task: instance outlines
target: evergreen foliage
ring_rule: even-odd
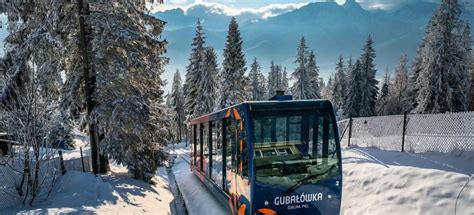
[[[468,84],[469,77],[467,63],[467,51],[471,48],[465,43],[470,40],[470,36],[465,33],[470,30],[460,18],[461,12],[460,6],[457,0],[442,0],[441,4],[428,23],[423,41],[418,50],[418,55],[415,61],[415,65],[413,73],[415,72],[417,93],[416,102],[416,113],[437,113],[467,111],[467,100]]]
[[[299,45],[297,49],[297,53],[295,63],[297,64],[297,68],[295,70],[292,74],[292,76],[295,81],[293,85],[291,90],[293,95],[296,100],[302,100],[312,98],[314,93],[312,82],[312,79],[309,72],[307,68],[307,62],[308,58],[307,57],[308,53],[305,39],[303,36],[300,41]]]
[[[201,72],[198,83],[196,87],[199,89],[196,99],[198,103],[196,107],[195,112],[198,116],[210,113],[216,109],[217,91],[218,84],[217,80],[218,74],[218,69],[217,56],[213,48],[207,47],[205,50],[205,55],[203,71]]]
[[[391,86],[390,77],[387,72],[384,79],[381,90],[380,91],[380,95],[377,101],[377,107],[376,109],[379,116],[387,115],[388,110],[386,109],[390,108],[388,106],[390,98],[391,93],[390,90]]]
[[[185,120],[184,99],[183,89],[181,77],[179,70],[178,69],[174,75],[171,92],[169,99],[170,100],[169,104],[171,107],[173,115],[173,121],[174,135],[177,142],[181,142],[186,129],[184,124]]]
[[[250,99],[254,101],[266,100],[265,99],[266,90],[265,81],[266,83],[265,76],[262,74],[260,64],[258,63],[256,58],[254,58],[254,60],[251,66],[251,69],[249,73],[250,87]]]
[[[248,81],[245,75],[246,70],[245,63],[246,65],[245,57],[243,51],[242,44],[243,42],[238,28],[239,26],[234,16],[229,23],[228,33],[225,46],[223,53],[224,57],[221,78],[221,108],[223,108],[237,104],[244,101],[247,96],[246,93],[246,88],[248,88]]]
[[[373,47],[373,41],[370,35],[363,48],[363,52],[360,58],[360,81],[361,101],[361,105],[359,116],[375,116],[375,108],[378,95],[378,82],[375,77],[376,71],[374,61],[376,56],[375,51]]]
[[[185,102],[184,107],[188,122],[199,115],[197,112],[198,104],[197,96],[201,93],[199,86],[201,82],[203,73],[205,65],[205,38],[202,26],[199,19],[198,19],[196,27],[196,31],[195,36],[192,43],[192,48],[189,60],[189,64],[186,71],[184,88]]]
[[[347,86],[346,82],[347,78],[345,72],[344,62],[342,56],[340,56],[339,59],[338,63],[336,65],[336,70],[334,83],[332,87],[332,100],[336,110],[343,109],[344,109],[344,105],[346,101],[347,91]]]

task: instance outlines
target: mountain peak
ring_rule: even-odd
[[[349,9],[354,9],[363,10],[360,4],[354,0],[346,0],[344,4],[343,5],[344,8]]]

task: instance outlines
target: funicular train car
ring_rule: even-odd
[[[335,116],[331,103],[326,100],[307,100],[299,101],[286,100],[280,101],[246,102],[191,120],[191,169],[217,198],[226,205],[230,213],[237,214],[339,214],[341,202],[342,180],[342,168],[340,147]]]

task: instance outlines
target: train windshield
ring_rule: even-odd
[[[256,179],[258,183],[282,186],[291,189],[304,184],[313,183],[335,176],[339,174],[339,162],[336,144],[335,129],[334,123],[331,116],[331,110],[311,110],[283,110],[259,111],[253,112],[254,146],[254,155],[256,170]]]

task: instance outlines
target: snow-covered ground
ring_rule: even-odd
[[[341,214],[353,215],[366,214],[451,214],[474,215],[474,156],[459,156],[455,154],[437,153],[416,154],[382,150],[371,148],[352,147],[343,150],[343,161],[344,185]],[[189,159],[188,152],[182,143],[176,147],[176,154],[182,158],[177,160],[173,168],[176,178],[187,204],[188,210],[191,214],[223,214],[223,207],[212,211],[208,208],[215,208],[219,205],[203,186],[199,180],[190,172],[188,164],[185,160]]]
[[[54,214],[67,213],[82,214],[86,213],[111,214],[171,214],[170,207],[173,200],[173,196],[168,187],[168,180],[166,171],[164,167],[159,168],[154,179],[157,185],[152,185],[138,180],[132,179],[123,166],[111,164],[112,173],[104,176],[96,177],[91,173],[86,173],[74,171],[70,171],[60,179],[51,196],[48,200],[37,204],[33,207],[24,206],[8,208],[0,212],[0,214]]]
[[[458,157],[454,155],[437,153],[415,154],[369,148],[352,147],[343,150],[344,185],[341,214],[382,214],[386,215],[397,214],[451,214],[474,215],[474,159],[470,157]],[[171,214],[173,205],[176,200],[169,188],[170,184],[165,167],[159,168],[155,178],[156,185],[151,185],[131,178],[123,167],[112,163],[112,172],[104,176],[96,177],[90,173],[71,171],[61,178],[48,200],[40,203],[33,207],[22,206],[0,210],[0,214],[25,213],[29,214],[62,213],[135,214]],[[175,151],[178,157],[172,169],[177,184],[187,205],[187,211],[191,214],[224,214],[225,210],[201,183],[190,171],[188,162],[189,152],[183,144],[178,144]]]
[[[382,214],[386,215],[395,214],[456,214],[470,215],[474,215],[474,177],[474,160],[456,157],[446,154],[415,154],[392,151],[386,151],[370,148],[355,148],[343,150],[343,157],[344,185],[341,214]]]
[[[352,147],[343,151],[344,188],[341,214],[383,214],[387,215],[394,214],[456,214],[470,215],[474,215],[474,178],[471,178],[474,173],[474,159],[470,157],[459,157],[452,154],[435,153],[417,154],[388,151],[371,148]],[[192,208],[198,211],[218,205],[213,197],[209,195],[198,180],[190,173],[188,164],[178,159],[174,168],[177,181],[183,181],[180,188],[186,200],[186,195],[194,200]],[[176,150],[176,154],[188,160],[188,152],[179,145]],[[223,214],[215,210],[213,214]],[[213,211],[208,210],[207,214]]]

